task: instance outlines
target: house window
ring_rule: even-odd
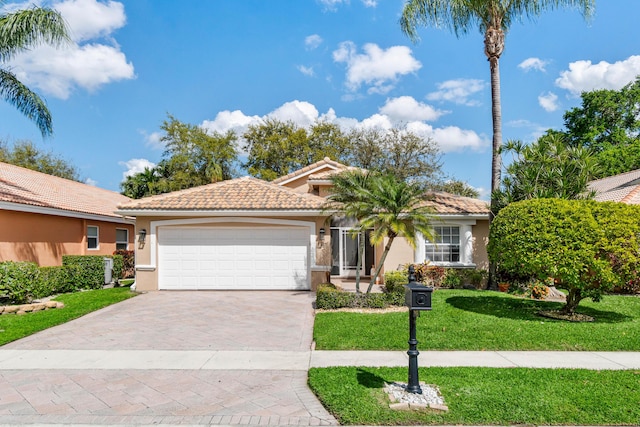
[[[436,226],[434,229],[435,242],[425,240],[425,255],[427,260],[434,262],[460,262],[460,227],[456,226]]]
[[[98,226],[88,226],[87,229],[87,248],[90,249],[98,249],[99,247],[99,230]]]
[[[128,230],[126,229],[116,229],[116,250],[128,250]]]

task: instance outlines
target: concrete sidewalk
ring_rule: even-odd
[[[408,366],[408,357],[405,351],[271,351],[179,350],[24,350],[2,349],[0,353],[0,370],[190,370],[257,370],[306,371],[310,367],[349,366]],[[598,370],[640,369],[640,352],[502,351],[422,351],[418,359],[421,367],[437,366],[441,367],[472,366],[509,368],[516,367],[543,368],[580,368]]]

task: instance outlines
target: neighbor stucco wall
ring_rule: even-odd
[[[133,249],[133,235],[134,227],[130,224],[120,224],[100,221],[24,212],[5,210],[0,210],[0,261],[27,261],[34,262],[41,266],[52,266],[61,265],[63,255],[110,255],[115,251],[116,228],[129,229],[129,249]],[[86,230],[88,225],[99,226],[99,247],[96,251],[87,249]]]
[[[401,237],[394,238],[394,240],[383,266],[383,271],[388,271],[397,270],[399,266],[408,264],[414,262],[414,248],[409,244],[405,238]],[[380,246],[376,251],[376,262],[378,262],[378,258],[382,255],[384,248],[381,244]],[[385,245],[389,239],[385,239]]]

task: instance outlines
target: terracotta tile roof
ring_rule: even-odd
[[[252,177],[243,177],[188,189],[145,198],[121,205],[119,208],[124,211],[129,210],[162,210],[166,211],[195,210],[257,210],[321,210],[326,201],[324,198],[306,193],[298,193],[288,188],[284,187]]]
[[[478,199],[460,196],[444,192],[433,192],[429,195],[433,198],[426,203],[426,205],[432,207],[437,214],[484,214],[488,215],[490,211],[488,202]]]
[[[297,177],[302,176],[323,166],[327,166],[332,169],[343,170],[349,168],[349,167],[345,165],[338,162],[334,161],[327,157],[322,160],[314,163],[291,173],[275,179],[276,180],[270,181],[275,184],[279,184],[283,182],[288,181]]]
[[[57,177],[9,164],[0,162],[0,202],[6,202],[45,208],[57,209],[66,211],[120,218],[122,217],[114,213],[118,205],[132,200],[127,197],[115,192],[78,182]]]
[[[633,171],[592,181],[588,185],[589,189],[596,192],[595,200],[600,201],[611,201],[620,202],[628,204],[640,204],[640,169]]]

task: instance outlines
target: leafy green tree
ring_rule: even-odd
[[[631,282],[636,283],[640,282],[640,206],[609,202],[605,203],[587,200],[537,199],[513,203],[501,210],[491,225],[488,252],[490,259],[497,264],[499,271],[521,276],[525,275],[546,281],[553,278],[557,287],[568,291],[566,304],[561,310],[562,314],[572,315],[582,298],[590,298],[598,302],[604,293],[616,286],[622,287]]]
[[[170,114],[160,127],[165,132],[161,139],[166,147],[162,159],[156,168],[127,177],[121,185],[122,193],[134,198],[180,190],[232,178],[236,175],[235,166],[238,157],[236,143],[237,137],[233,131],[222,134],[216,132],[211,135],[198,126],[181,122]]]
[[[396,237],[401,236],[405,238],[410,245],[415,246],[417,232],[421,232],[427,239],[433,239],[433,230],[431,224],[432,210],[424,204],[427,197],[420,183],[413,183],[402,180],[390,173],[382,174],[371,172],[366,179],[356,173],[351,176],[351,181],[346,185],[340,185],[339,175],[331,178],[338,181],[339,185],[334,189],[329,201],[329,208],[336,208],[335,202],[341,201],[343,211],[348,215],[352,215],[359,220],[358,231],[369,232],[371,244],[380,244],[386,240],[383,252],[367,289],[369,294],[376,280],[379,275],[385,260]]]
[[[37,148],[33,142],[25,140],[15,142],[10,148],[5,142],[0,141],[0,161],[55,176],[76,181],[80,181],[77,168],[72,164],[66,160],[49,152],[43,152]]]
[[[406,0],[400,20],[401,30],[415,42],[419,39],[417,26],[446,27],[457,36],[464,34],[477,27],[484,35],[484,51],[489,61],[492,101],[493,146],[491,171],[492,175],[491,190],[492,194],[500,189],[502,132],[501,113],[499,61],[505,45],[505,35],[512,23],[523,16],[534,18],[538,16],[545,10],[563,7],[580,7],[584,16],[590,15],[595,0]],[[496,200],[492,197],[492,209],[496,204]]]
[[[155,190],[160,178],[159,172],[157,168],[149,168],[147,167],[141,172],[126,177],[125,180],[121,184],[121,193],[126,196],[134,199],[138,199],[144,197],[155,194]]]
[[[497,206],[501,209],[508,204],[516,201],[539,198],[583,199],[594,197],[594,192],[588,190],[588,183],[598,175],[598,161],[589,149],[582,147],[572,147],[567,145],[562,134],[557,132],[551,131],[530,145],[526,145],[519,141],[509,141],[503,146],[502,151],[513,154],[514,160],[506,169],[506,175],[503,180],[501,190],[494,196],[499,202]]]
[[[581,106],[573,108],[564,114],[567,142],[574,147],[586,147],[595,152],[601,167],[598,178],[619,174],[640,168],[640,78],[618,90],[597,90],[581,93]]]
[[[291,121],[285,122],[270,118],[259,124],[251,125],[243,135],[245,142],[244,150],[248,153],[248,160],[244,165],[251,175],[267,180],[271,180],[287,174],[327,157],[337,161],[342,161],[345,153],[349,151],[350,143],[348,139],[337,125],[326,122],[316,122],[308,130],[300,127]]]
[[[376,171],[383,174],[392,174],[400,180],[406,180],[426,185],[441,181],[443,174],[441,168],[442,164],[440,159],[441,155],[436,142],[400,128],[392,128],[391,130],[369,129],[352,131],[349,135],[352,145],[347,158],[349,164],[369,170]]]
[[[70,40],[67,27],[61,15],[57,11],[47,8],[37,7],[26,9],[0,15],[0,62],[5,64],[18,54],[40,45],[47,44],[58,46]],[[3,65],[0,69],[0,96],[37,125],[43,137],[50,136],[53,132],[51,115],[44,100],[22,83],[9,68]]]

